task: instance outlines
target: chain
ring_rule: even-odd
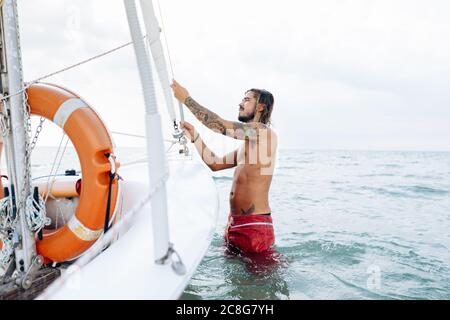
[[[25,149],[23,162],[24,170],[24,176],[23,176],[18,207],[19,212],[21,211],[26,214],[26,210],[27,188],[30,195],[32,189],[31,180],[31,148],[30,139],[32,131],[32,128],[30,112],[30,107],[28,103],[28,98],[27,87],[23,81],[23,68],[21,59],[20,34],[18,11],[16,2],[13,2],[17,35],[17,41],[18,45],[17,50],[17,54],[19,58],[19,74],[21,77],[22,89],[18,92],[22,92],[22,105],[21,110],[23,118],[25,131]],[[37,137],[33,138],[34,143],[33,148],[37,141],[37,138],[42,128],[43,121],[41,119],[41,127],[37,133]]]
[[[21,195],[18,206],[18,210],[25,209],[24,205],[27,197],[27,188],[31,193],[31,187],[32,187],[30,183],[31,179],[31,151],[30,146],[31,124],[31,118],[29,113],[29,109],[27,91],[24,89],[22,99],[23,99],[22,104],[22,111],[24,119],[24,126],[26,130],[25,137],[25,149],[23,162],[24,168],[24,172],[21,191]]]
[[[40,119],[39,125],[37,126],[35,134],[30,144],[30,148],[32,152],[37,142],[39,135],[42,130],[43,126],[44,121],[45,123],[45,119],[46,118],[42,117]]]

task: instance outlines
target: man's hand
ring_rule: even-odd
[[[192,141],[193,139],[197,138],[197,133],[193,125],[187,122],[183,121],[181,123],[181,128],[188,138],[189,139]]]
[[[190,95],[188,91],[178,83],[174,80],[171,86],[171,87],[173,91],[175,98],[182,103],[185,103],[186,100]]]

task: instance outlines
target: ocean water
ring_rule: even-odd
[[[240,257],[228,254],[223,246],[223,233],[229,210],[228,197],[232,182],[233,169],[213,174],[220,194],[220,217],[212,244],[181,298],[186,299],[412,299],[450,299],[450,152],[381,152],[280,150],[278,162],[270,192],[270,200],[276,237],[274,250],[265,255]],[[47,174],[57,149],[38,147],[33,154],[33,172],[35,177]],[[119,149],[120,161],[125,162],[143,158],[146,154],[144,149]],[[68,148],[58,171],[79,167],[76,154],[72,148]]]
[[[270,192],[270,200],[276,237],[275,251],[264,257],[238,257],[227,254],[223,245],[223,234],[228,212],[228,196],[232,181],[232,171],[220,173],[214,178],[220,192],[221,214],[212,245],[183,295],[183,299],[407,299],[450,299],[450,153],[430,152],[385,152],[281,150]]]

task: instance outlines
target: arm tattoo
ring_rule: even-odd
[[[258,135],[258,129],[261,129],[261,125],[257,123],[255,127],[245,123],[235,122],[233,122],[233,126],[234,138],[237,139],[244,140],[248,140],[256,138]]]
[[[198,120],[202,122],[206,126],[210,129],[225,135],[226,133],[226,129],[220,117],[215,113],[202,106],[189,96],[185,101],[185,104]]]
[[[250,208],[247,210],[243,210],[241,207],[241,213],[244,215],[249,215],[254,213],[255,211],[255,206],[253,203]]]
[[[246,123],[225,121],[221,118],[215,113],[202,106],[189,96],[184,103],[188,108],[192,112],[196,118],[209,128],[214,131],[233,138],[241,140],[256,140],[258,137],[260,129],[267,129],[267,126],[261,123]]]

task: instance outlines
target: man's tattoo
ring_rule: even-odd
[[[261,129],[267,129],[267,128],[264,124],[260,123],[250,123],[252,124],[237,122],[233,122],[232,125],[233,123],[234,138],[238,139],[247,140],[251,140],[255,141],[258,137]]]
[[[234,134],[236,139],[249,140],[252,138],[256,137],[257,135],[256,129],[246,124],[241,123],[237,122],[233,122],[233,126]]]
[[[249,215],[254,213],[255,211],[255,206],[253,203],[250,208],[247,210],[245,210],[241,208],[241,213],[244,215]]]
[[[229,129],[226,128],[225,121],[221,118],[215,113],[197,103],[192,97],[187,97],[184,103],[197,119],[210,129],[222,134],[236,139],[243,140],[255,140],[258,138],[260,129],[267,129],[267,126],[262,123],[251,123],[231,122],[227,121],[229,124]]]
[[[200,121],[207,127],[224,135],[226,134],[226,129],[221,119],[218,115],[213,112],[202,106],[189,96],[185,101],[185,104],[189,109],[196,117]]]

